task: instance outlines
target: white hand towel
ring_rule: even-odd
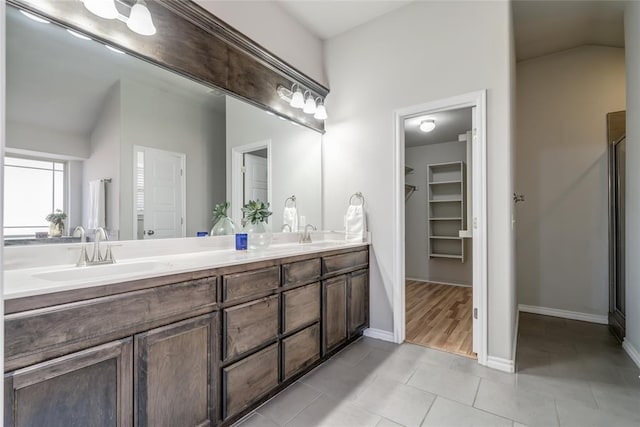
[[[346,241],[362,242],[365,240],[366,226],[366,221],[364,209],[362,205],[350,205],[345,216]]]
[[[283,224],[289,224],[291,232],[298,232],[298,215],[296,207],[285,207],[283,214]]]
[[[94,180],[89,182],[89,193],[88,220],[87,229],[96,229],[99,227],[106,227],[106,211],[105,207],[106,203],[106,194],[105,183],[100,180]]]

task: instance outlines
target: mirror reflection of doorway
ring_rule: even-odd
[[[267,150],[265,149],[255,151],[244,154],[243,185],[244,202],[245,204],[251,200],[259,200],[264,202],[268,202],[268,173]]]
[[[626,332],[625,299],[625,187],[626,139],[625,134],[626,116],[625,111],[611,113],[607,114],[608,128],[609,180],[609,254],[610,258],[609,313],[609,321],[610,329],[619,340],[623,342]]]
[[[242,206],[251,200],[259,200],[271,204],[272,193],[273,189],[272,182],[272,172],[271,168],[272,162],[271,140],[265,140],[233,147],[231,151],[231,215],[235,224],[242,225],[243,219]]]
[[[135,168],[135,207],[134,234],[138,240],[149,239],[186,237],[186,225],[184,220],[185,202],[185,169],[186,155],[182,153],[175,153],[147,147],[138,146],[134,148]]]

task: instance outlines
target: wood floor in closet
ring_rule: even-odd
[[[472,350],[472,288],[468,287],[445,285],[407,280],[406,285],[406,341],[415,344],[445,351],[473,358],[477,357]]]

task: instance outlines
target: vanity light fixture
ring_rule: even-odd
[[[316,104],[313,97],[310,92],[311,91],[306,91],[306,97],[303,109],[303,112],[307,114],[314,114],[316,111]]]
[[[425,133],[430,132],[435,129],[436,125],[434,119],[428,119],[422,121],[419,126],[419,129]]]
[[[125,23],[129,29],[138,34],[146,36],[153,35],[157,32],[152,19],[151,14],[144,0],[139,0],[132,6],[128,17],[120,14],[116,7],[115,0],[79,0],[82,1],[86,9],[97,16],[106,19],[117,19]],[[118,2],[128,7],[128,5],[119,0]]]
[[[88,40],[92,40],[91,38],[82,34],[69,29],[66,30],[66,31],[73,36],[80,39],[90,41]]]
[[[45,24],[49,24],[51,22],[35,15],[30,13],[23,10],[20,10],[21,13],[25,16],[29,18],[34,21]]]
[[[306,88],[303,95],[303,88],[297,83],[293,83],[290,89],[284,86],[278,84],[276,91],[280,98],[289,104],[292,108],[302,108],[304,113],[312,115],[315,119],[324,120],[327,118],[327,113],[321,97],[314,98],[314,94]],[[288,116],[292,116],[291,112],[287,112]]]

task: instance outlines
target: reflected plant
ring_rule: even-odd
[[[212,221],[215,225],[221,218],[228,217],[227,212],[231,204],[227,201],[215,205],[213,212],[213,216]]]
[[[242,211],[246,219],[253,224],[257,224],[261,222],[266,222],[268,217],[273,214],[269,209],[269,203],[266,203],[259,200],[254,201],[250,201],[242,207]]]
[[[63,210],[57,209],[56,208],[55,212],[48,214],[45,219],[49,222],[54,224],[60,226],[64,227],[64,221],[67,217],[67,214],[62,211]]]

